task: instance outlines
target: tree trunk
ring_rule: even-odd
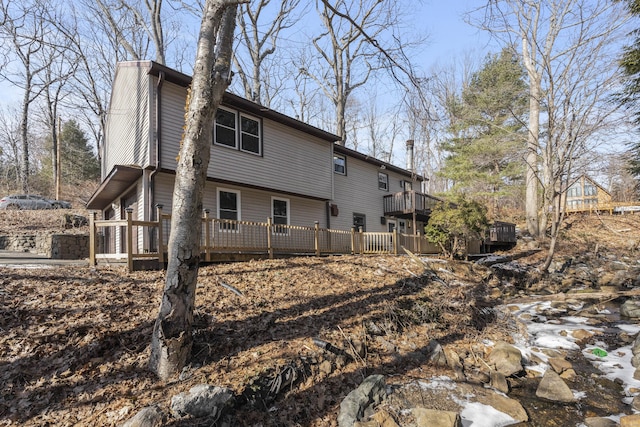
[[[179,372],[186,364],[192,345],[192,329],[196,284],[200,258],[200,245],[202,202],[210,153],[214,115],[230,82],[230,66],[235,19],[238,0],[207,0],[204,8],[192,81],[187,101],[186,127],[181,146],[176,173],[172,210],[171,233],[168,252],[168,263],[164,292],[158,317],[155,323],[151,347],[150,368],[161,380],[166,380]]]
[[[537,176],[538,172],[539,131],[540,113],[541,80],[539,75],[535,69],[535,63],[529,55],[531,55],[526,46],[526,42],[523,38],[523,56],[529,78],[530,89],[529,90],[529,129],[527,145],[526,166],[526,179],[525,183],[526,187],[525,211],[527,228],[530,234],[535,237],[539,236],[540,232],[538,215],[539,215],[538,191],[539,187]]]

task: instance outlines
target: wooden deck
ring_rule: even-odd
[[[405,191],[383,196],[384,215],[400,218],[409,218],[416,214],[417,220],[427,222],[433,208],[441,199],[426,194],[411,190],[412,191]]]
[[[587,205],[576,208],[567,208],[563,211],[568,214],[579,213],[608,213],[612,215],[615,214],[622,214],[640,212],[640,202],[610,202],[608,203],[601,203],[594,205]]]

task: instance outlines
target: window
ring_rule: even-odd
[[[283,234],[288,234],[288,228],[282,226],[286,226],[290,224],[289,213],[289,200],[272,197],[272,217],[274,226],[273,231],[274,233]]]
[[[593,196],[597,195],[597,190],[595,186],[591,184],[587,183],[585,183],[584,190],[584,195],[587,196]]]
[[[346,175],[346,160],[345,156],[334,154],[333,160],[334,166],[334,172],[339,174]]]
[[[260,125],[259,121],[244,115],[241,115],[240,119],[241,137],[241,150],[244,151],[260,155],[261,154],[260,133]]]
[[[261,124],[259,119],[243,114],[239,114],[230,110],[219,108],[216,113],[216,117],[214,129],[214,144],[236,149],[245,152],[262,155],[262,147]]]
[[[359,230],[366,231],[366,218],[365,214],[353,213],[353,225],[356,230]]]
[[[219,108],[216,113],[214,143],[217,144],[235,148],[237,147],[236,134],[236,115],[234,112]]]
[[[218,189],[218,219],[240,221],[240,192],[231,190]],[[238,224],[234,223],[220,222],[220,230],[229,231],[238,231]]]
[[[388,179],[388,175],[384,173],[378,173],[378,188],[381,190],[387,191],[389,190]]]
[[[567,190],[567,197],[581,197],[582,195],[581,187],[577,184],[572,186]]]
[[[401,182],[401,186],[404,192],[405,191],[411,191],[413,186],[411,181],[402,180]]]

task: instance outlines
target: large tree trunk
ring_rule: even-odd
[[[159,314],[154,327],[151,349],[150,368],[161,379],[166,380],[180,371],[186,364],[192,345],[192,327],[196,285],[200,256],[200,247],[202,200],[210,154],[214,114],[230,81],[230,66],[235,18],[238,0],[207,0],[204,8],[191,87],[187,102],[186,126],[177,166],[173,199],[171,229],[165,287]]]

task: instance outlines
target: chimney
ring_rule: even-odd
[[[410,172],[414,172],[415,171],[414,164],[414,140],[411,139],[406,141],[406,169],[410,171]]]

